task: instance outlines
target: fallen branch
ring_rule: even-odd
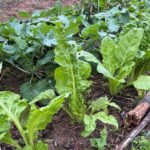
[[[138,126],[129,133],[126,137],[120,144],[116,146],[116,150],[124,150],[132,141],[148,124],[149,122],[150,124],[150,111],[140,124],[139,126]]]
[[[150,107],[150,92],[148,92],[144,98],[141,103],[140,103],[132,110],[127,113],[127,116],[125,122],[128,126],[133,125],[139,125],[139,123],[140,123],[142,119],[148,111]]]

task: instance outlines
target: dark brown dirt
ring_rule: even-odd
[[[36,10],[39,10],[48,8],[52,6],[57,1],[55,0],[0,0],[0,21],[6,21],[8,18],[13,17],[18,17],[18,12],[23,11],[32,12]],[[62,4],[65,5],[71,5],[78,1],[76,0],[61,0]]]

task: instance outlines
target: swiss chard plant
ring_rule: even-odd
[[[51,100],[49,104],[47,106],[43,107],[37,107],[34,103],[44,98],[45,100],[45,98],[49,99],[49,97],[48,93],[51,94],[51,92],[47,91],[47,94],[41,94],[29,103],[25,99],[21,99],[19,95],[11,92],[5,91],[1,91],[0,94],[0,124],[1,122],[0,131],[0,142],[5,143],[10,145],[18,150],[48,150],[48,145],[42,141],[38,139],[38,132],[45,129],[47,125],[47,124],[51,122],[53,117],[58,111],[61,107],[67,94],[63,94]],[[12,134],[11,133],[11,128],[13,124],[16,127],[20,134],[21,139],[17,141],[17,140],[14,139]]]
[[[102,43],[101,41],[100,51],[102,55],[102,63],[98,60],[91,54],[87,52],[79,52],[78,55],[80,57],[82,56],[88,61],[94,62],[98,64],[97,66],[97,70],[98,72],[103,74],[104,76],[108,78],[109,82],[109,89],[111,94],[114,95],[121,91],[124,87],[128,86],[133,84],[135,80],[134,80],[131,82],[128,81],[128,78],[131,73],[133,69],[136,64],[136,62],[135,60],[138,54],[139,47],[143,36],[143,29],[141,28],[134,28],[126,34],[119,39],[119,41],[118,42],[116,37],[116,39],[112,39],[111,37],[107,37],[103,38]]]
[[[91,72],[91,68],[90,64],[86,62],[79,59],[76,55],[78,48],[77,44],[73,41],[69,41],[64,44],[60,44],[56,47],[55,52],[55,62],[56,62],[60,65],[58,66],[60,67],[56,68],[54,76],[55,76],[56,84],[56,88],[58,93],[60,94],[66,92],[71,92],[71,96],[68,99],[66,107],[67,113],[68,111],[73,120],[80,122],[84,121],[83,120],[84,115],[86,112],[86,106],[84,100],[84,94],[86,90],[90,87],[91,83],[92,82],[87,79],[90,77]]]
[[[90,135],[96,128],[96,122],[99,121],[103,122],[105,124],[109,124],[115,126],[117,129],[118,127],[118,123],[115,117],[111,115],[109,115],[108,110],[108,106],[110,106],[116,108],[120,110],[119,106],[114,103],[109,101],[107,97],[101,97],[94,101],[95,100],[93,100],[90,105],[89,105],[87,114],[84,115],[84,120],[85,130],[80,134],[85,137],[86,137]]]

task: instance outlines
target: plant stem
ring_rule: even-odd
[[[62,107],[65,112],[70,116],[72,120],[75,120],[72,114],[64,107]]]

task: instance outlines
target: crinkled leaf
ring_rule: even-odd
[[[23,100],[20,100],[20,96],[17,94],[12,93],[12,92],[11,92],[4,91],[0,92],[0,114],[3,115],[7,116],[8,120],[14,121],[19,119],[19,118],[21,114],[27,107],[27,101]]]
[[[134,29],[130,31],[125,35],[121,38],[118,44],[118,47],[115,52],[116,54],[116,58],[117,56],[118,61],[122,67],[126,62],[127,62],[133,59],[136,55],[139,49],[139,46],[141,42],[141,40],[143,36],[143,29],[141,28],[134,28]]]
[[[37,134],[38,131],[43,130],[46,128],[47,124],[51,122],[54,115],[55,114],[56,114],[61,107],[63,102],[64,102],[65,97],[69,96],[67,95],[69,94],[63,94],[57,97],[52,100],[51,101],[47,106],[40,108],[38,109],[34,107],[36,106],[32,106],[31,109],[26,125],[27,131],[29,135],[29,137],[32,137],[32,139],[36,138]]]
[[[133,84],[136,89],[145,90],[150,90],[150,76],[142,75],[140,76],[139,76],[137,80],[133,82]]]
[[[93,115],[93,117],[95,120],[99,120],[104,123],[107,124],[114,125],[118,130],[118,123],[115,117],[111,115],[108,115],[104,112],[98,112],[100,113],[95,113],[97,114]]]
[[[101,45],[101,51],[103,58],[103,62],[104,66],[111,72],[112,76],[116,70],[118,67],[118,66],[115,54],[115,50],[117,45],[116,44],[113,39],[109,37],[106,37],[102,40]]]
[[[76,58],[78,48],[77,44],[73,41],[69,41],[68,44],[60,44],[55,50],[55,61],[61,66],[57,68],[56,68],[54,76],[55,76],[56,84],[56,86],[55,86],[59,94],[60,93],[67,92],[71,93],[71,95],[69,99],[69,108],[71,112],[76,119],[81,121],[85,112],[85,108],[83,96],[83,92],[91,85],[91,82],[87,80],[90,76],[91,70],[91,66],[87,62],[81,61],[77,56]]]
[[[93,117],[89,115],[85,115],[84,117],[84,121],[85,129],[81,134],[83,137],[87,137],[88,136],[95,130],[96,126],[95,118],[94,120]]]

